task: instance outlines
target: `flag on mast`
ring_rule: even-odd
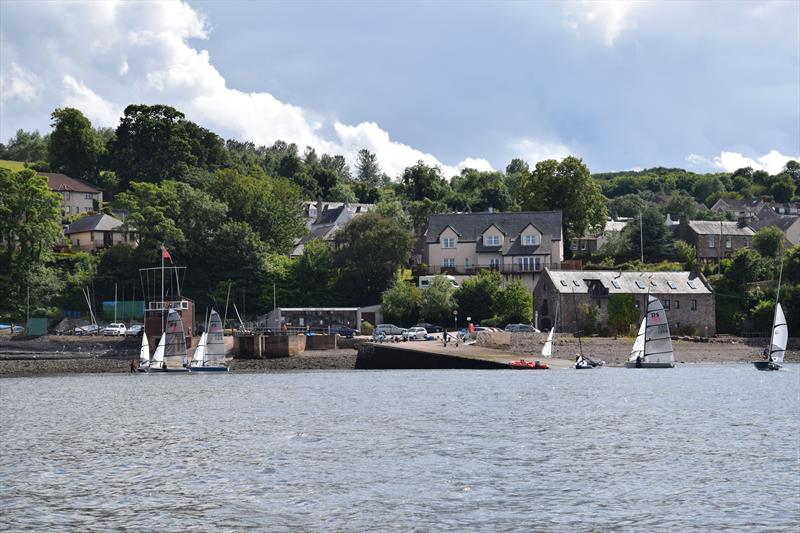
[[[169,263],[173,263],[173,261],[167,249],[164,245],[161,246],[162,250],[162,257],[163,259],[167,259],[171,262]]]

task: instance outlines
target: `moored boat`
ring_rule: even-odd
[[[225,362],[225,352],[222,322],[217,312],[213,309],[210,314],[207,331],[202,334],[200,343],[195,351],[190,367],[190,372],[226,372],[229,370]]]
[[[549,369],[549,366],[545,363],[540,363],[538,360],[534,361],[527,361],[524,359],[519,359],[521,360],[512,361],[508,364],[510,368],[517,369],[532,370],[539,369]]]
[[[663,306],[658,298],[648,295],[648,306],[629,356],[629,360],[626,364],[626,368],[673,368],[676,364],[666,315]]]
[[[138,372],[144,373],[148,372],[151,363],[150,358],[149,343],[147,337],[147,335],[143,333],[142,338],[143,336],[140,351],[139,363],[135,370]]]
[[[765,371],[780,370],[783,362],[788,339],[788,326],[780,303],[776,304],[769,347],[764,349],[764,360],[751,361],[756,369]]]

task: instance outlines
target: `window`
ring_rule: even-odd
[[[486,245],[489,246],[499,246],[500,244],[500,236],[498,235],[489,235],[488,237],[487,235],[487,240]]]
[[[492,258],[489,260],[489,264],[490,268],[495,269],[499,268],[499,259],[497,258]]]
[[[666,299],[667,300],[662,300],[662,304],[665,310],[670,310],[670,300]]]
[[[708,247],[711,248],[715,248],[716,245],[715,240],[715,236],[711,235],[709,236],[708,237]]]
[[[66,214],[70,214],[71,212],[71,208],[70,206],[66,206],[65,211]]]
[[[309,217],[316,218],[317,214],[317,210],[316,206],[312,206],[309,206],[309,212],[308,210]]]
[[[637,280],[635,283],[639,289],[645,289],[645,287],[643,283],[641,281]]]
[[[455,258],[444,258],[443,262],[443,266],[446,267],[455,267]]]
[[[574,286],[579,287],[580,287],[580,285],[579,281],[575,280],[573,280],[573,282]]]
[[[573,241],[571,244],[571,249],[573,250],[577,250],[578,248],[578,243],[577,241]]]
[[[674,300],[676,301],[673,301],[673,306],[675,310],[680,309],[680,302],[678,300]]]
[[[465,258],[465,266],[467,269],[470,265],[470,263],[469,258]]]
[[[519,270],[524,271],[528,271],[537,270],[536,265],[539,265],[540,269],[540,258],[528,257],[520,257],[518,261]]]
[[[657,284],[655,282],[651,280],[650,283],[652,287],[657,287]]]
[[[451,249],[455,248],[455,239],[453,238],[443,238],[442,241],[442,247],[446,249]]]
[[[541,269],[541,258],[539,257],[534,257],[533,259],[534,261],[533,266],[534,264],[533,269],[535,271],[540,271]]]
[[[727,236],[725,245],[726,249],[731,249],[732,247],[732,241],[731,237],[728,237]]]
[[[94,196],[92,193],[85,193],[85,194],[84,198],[87,199],[92,200]]]
[[[524,245],[527,246],[534,246],[538,245],[538,239],[536,235],[525,235],[524,238]]]
[[[567,282],[564,280],[560,280],[561,285],[565,287],[568,286]]]
[[[691,302],[691,309],[692,311],[696,311],[697,309],[697,301],[696,299],[692,299]]]
[[[580,249],[583,251],[585,251],[587,247],[587,243],[585,240],[581,240],[580,243]]]
[[[76,239],[76,245],[79,246],[80,246],[80,239]]]
[[[621,289],[620,283],[615,280],[612,280],[612,285],[617,289]]]
[[[692,289],[694,289],[696,288],[693,281],[687,281],[687,285]]]
[[[70,200],[71,196],[69,191],[64,191],[63,194],[65,200]]]
[[[676,284],[675,283],[671,281],[667,281],[668,286],[673,290],[677,288]]]

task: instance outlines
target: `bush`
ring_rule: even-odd
[[[636,306],[635,296],[631,294],[613,294],[609,296],[608,305],[608,320],[609,324],[616,334],[627,334],[638,320],[640,316],[639,310]]]
[[[582,304],[579,306],[581,314],[583,328],[582,329],[585,335],[591,335],[597,333],[599,325],[598,325],[600,317],[600,308],[596,305]]]
[[[361,334],[364,335],[371,335],[374,331],[374,326],[370,323],[368,321],[364,320],[361,324]]]

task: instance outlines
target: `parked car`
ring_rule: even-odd
[[[505,328],[505,332],[518,332],[535,333],[540,332],[530,324],[508,324]]]
[[[90,325],[80,326],[75,328],[73,333],[78,336],[85,335],[95,335],[99,333],[101,329],[98,325],[94,324],[88,324]]]
[[[125,336],[141,336],[144,332],[144,326],[140,324],[134,324],[126,329]]]
[[[359,334],[358,330],[351,328],[347,326],[333,326],[329,329],[331,334],[337,334],[343,337],[351,338],[355,335]]]
[[[404,331],[402,335],[404,339],[413,340],[424,340],[428,337],[428,332],[425,328],[416,326]]]
[[[126,327],[124,323],[111,323],[101,331],[104,336],[124,336],[126,333]]]
[[[379,324],[375,327],[375,331],[382,331],[386,335],[402,335],[405,329],[392,324]]]
[[[23,326],[15,325],[13,327],[9,324],[0,324],[0,334],[13,335],[18,335],[24,332],[25,328]]]
[[[413,327],[420,327],[426,329],[428,332],[433,333],[437,333],[442,332],[442,328],[439,326],[429,323],[420,323]]]

